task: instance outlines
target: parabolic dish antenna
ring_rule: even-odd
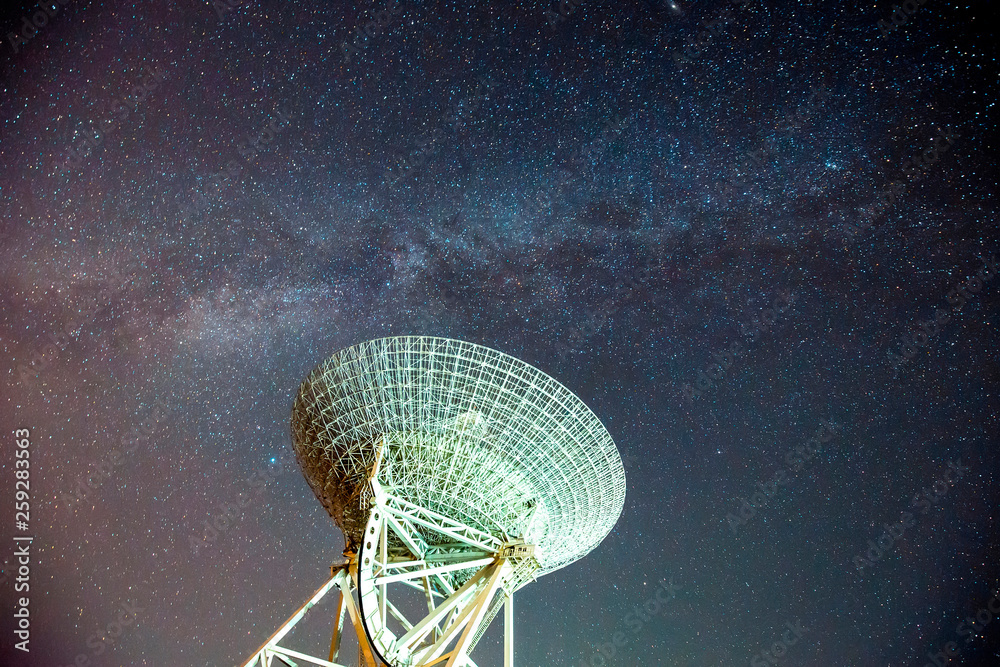
[[[532,580],[576,561],[594,549],[612,529],[624,505],[625,479],[622,462],[611,436],[591,410],[564,386],[541,371],[509,355],[479,345],[443,338],[407,336],[368,341],[339,351],[312,371],[301,385],[292,411],[292,436],[297,457],[312,490],[345,535],[347,562],[333,569],[331,580],[245,664],[269,664],[268,656],[311,659],[276,645],[306,610],[335,585],[340,589],[342,602],[328,661],[312,659],[314,664],[335,666],[345,606],[358,633],[362,664],[376,665],[375,659],[393,667],[475,666],[469,654],[501,606],[505,605],[505,665],[513,665],[512,593]]]

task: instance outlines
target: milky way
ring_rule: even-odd
[[[226,666],[245,660],[324,580],[344,541],[289,456],[291,401],[306,373],[336,350],[383,335],[434,334],[488,345],[538,366],[579,395],[606,424],[625,460],[628,490],[622,519],[597,551],[525,588],[517,608],[519,665],[849,665],[1000,664],[997,468],[1000,293],[996,189],[997,13],[988,2],[835,3],[752,0],[510,3],[197,1],[134,4],[60,0],[6,9],[0,24],[0,332],[7,372],[0,407],[3,423],[0,663],[14,665]],[[30,654],[18,650],[14,504],[19,428],[30,433]],[[503,664],[496,627],[474,653],[480,667]],[[329,624],[323,619],[300,639],[321,642]]]

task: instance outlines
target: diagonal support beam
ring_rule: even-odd
[[[446,565],[430,568],[417,570],[379,577],[375,577],[374,584],[380,585],[425,577],[463,569],[480,568],[493,562],[494,558],[492,557],[480,558],[463,562],[461,561]]]
[[[512,592],[505,592],[504,609],[504,667],[514,667],[514,600]]]
[[[407,528],[391,513],[387,513],[386,518],[392,530],[404,543],[416,558],[422,559],[429,549],[429,547],[426,543],[412,527],[407,524]]]
[[[418,665],[422,666],[435,664],[438,658],[444,653],[447,646],[451,643],[458,631],[465,627],[466,631],[462,636],[462,641],[470,642],[476,627],[485,612],[484,606],[500,584],[505,562],[499,561],[493,565],[480,571],[485,581],[484,585],[478,588],[475,595],[475,599],[465,606],[435,644],[427,649],[418,653]],[[460,647],[456,648],[450,655],[455,656]],[[471,627],[473,634],[468,634]],[[478,618],[474,624],[469,623]]]
[[[294,667],[298,667],[296,663],[289,658],[297,658],[301,660],[307,661],[311,664],[321,667],[343,667],[339,664],[324,660],[282,647],[274,647],[268,651],[280,659],[288,663]]]
[[[334,618],[334,625],[328,660],[331,662],[338,658],[342,638],[346,608],[344,600],[344,591],[340,588],[340,597],[338,600]]]
[[[477,572],[474,576],[447,599],[443,601],[430,613],[426,616],[398,640],[397,646],[409,646],[423,639],[437,624],[443,618],[465,599],[467,594],[481,586],[488,569]]]
[[[346,579],[346,571],[342,569],[335,572],[323,586],[319,588],[309,600],[286,620],[253,655],[254,656],[244,663],[243,667],[251,667],[256,664],[267,665],[269,661],[265,655],[279,643],[294,627],[315,604],[325,596],[330,589],[340,581]]]
[[[349,586],[345,586],[342,590],[345,603],[359,642],[359,657],[362,663],[362,667],[376,667],[375,659],[371,648],[368,642],[366,633],[363,626],[360,615]]]
[[[448,536],[457,541],[490,552],[495,552],[501,545],[500,540],[487,533],[458,522],[438,513],[387,493],[383,492],[384,504],[387,510],[399,518],[404,519]]]
[[[496,566],[491,578],[476,602],[465,629],[445,667],[464,667],[466,659],[466,653],[479,626],[483,619],[496,592],[501,585],[505,562],[500,561]]]

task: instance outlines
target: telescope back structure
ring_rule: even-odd
[[[372,340],[341,350],[315,368],[300,387],[292,412],[293,445],[308,484],[345,536],[347,562],[335,568],[323,592],[338,588],[342,597],[328,661],[312,658],[312,664],[334,666],[346,609],[358,635],[361,664],[399,667],[476,666],[469,654],[495,615],[505,605],[505,667],[513,666],[513,593],[534,579],[580,559],[596,547],[612,529],[624,505],[625,479],[621,458],[607,430],[585,404],[560,383],[523,361],[484,346],[445,338],[409,336]],[[278,631],[245,665],[265,664],[284,655]],[[281,627],[290,629],[305,612],[304,608]],[[293,651],[299,661],[309,657]]]

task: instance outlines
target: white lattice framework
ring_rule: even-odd
[[[489,348],[444,338],[401,337],[373,340],[341,351],[315,369],[301,385],[293,410],[292,428],[297,457],[314,492],[346,534],[348,562],[334,571],[332,580],[255,653],[246,665],[298,664],[296,660],[326,667],[336,667],[345,608],[359,637],[359,664],[401,667],[476,667],[469,654],[501,607],[505,607],[504,665],[513,667],[513,593],[534,579],[583,557],[607,535],[622,511],[625,489],[624,470],[616,447],[598,418],[566,388],[531,365]],[[284,648],[278,644],[314,602],[334,587],[341,592],[328,661]]]
[[[583,557],[600,543],[620,516],[625,496],[625,474],[617,448],[601,422],[584,403],[560,383],[523,361],[489,348],[465,342],[435,337],[396,337],[369,341],[340,351],[316,368],[302,384],[294,406],[292,428],[297,454],[313,490],[355,546],[368,514],[365,486],[379,447],[385,445],[384,484],[401,497],[506,540],[518,536],[537,546],[541,576]]]

